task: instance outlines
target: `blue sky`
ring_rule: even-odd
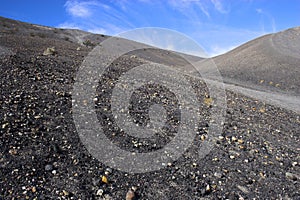
[[[76,28],[96,33],[100,33],[112,35],[137,28],[148,27],[157,27],[169,29],[177,31],[186,35],[194,40],[203,47],[207,54],[212,56],[225,52],[250,40],[265,34],[279,31],[300,25],[300,0],[159,0],[69,0],[53,0],[49,1],[33,0],[1,0],[0,12],[0,16],[11,18],[31,23],[49,26],[67,28]]]

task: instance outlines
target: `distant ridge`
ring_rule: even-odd
[[[143,59],[172,66],[180,70],[186,71],[182,66],[190,64],[184,58],[188,56],[190,61],[199,62],[197,67],[209,70],[213,60],[220,72],[224,81],[228,83],[236,84],[255,89],[277,91],[287,93],[294,95],[299,95],[300,91],[300,82],[299,78],[300,72],[300,27],[295,27],[277,33],[265,35],[250,41],[222,55],[211,58],[205,59],[180,53],[175,53],[171,51],[156,49],[144,51],[136,51],[131,53]],[[61,40],[68,40],[74,43],[78,43],[82,45],[84,41],[89,40],[95,44],[99,44],[110,36],[100,34],[96,34],[74,29],[63,29],[37,25],[22,22],[0,17],[0,22],[2,23],[1,32],[10,32],[16,35],[28,36],[36,35],[49,38]],[[8,53],[11,50],[1,47],[0,51]],[[132,41],[133,45],[136,42]]]

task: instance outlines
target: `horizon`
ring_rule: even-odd
[[[32,0],[25,2],[18,2],[12,1],[4,1],[0,9],[0,16],[33,24],[58,28],[66,28],[77,29],[93,33],[102,34],[113,36],[118,34],[137,29],[153,27],[160,29],[164,29],[179,32],[197,43],[209,57],[216,56],[227,52],[249,41],[264,35],[277,32],[295,27],[300,26],[300,15],[298,11],[300,10],[300,1],[289,1],[288,5],[284,0],[275,1],[277,2],[248,0],[234,1],[206,0],[202,1],[198,0],[170,0],[163,3],[156,1],[140,0],[135,2],[131,1],[110,1],[88,0],[89,1],[69,0],[65,1],[59,0],[48,2],[43,2]],[[130,39],[148,44],[165,49],[199,56],[203,55],[185,46],[166,45],[161,47],[161,43],[157,44],[158,39],[149,40],[149,38],[142,40],[136,40],[130,37]]]

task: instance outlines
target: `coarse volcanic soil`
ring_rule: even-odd
[[[80,31],[64,30],[38,26],[0,18],[0,147],[0,199],[125,199],[128,189],[135,187],[135,199],[300,199],[299,185],[300,173],[299,165],[300,161],[300,120],[299,113],[266,103],[260,100],[248,97],[237,92],[226,90],[227,105],[223,130],[210,153],[204,159],[199,159],[199,146],[208,134],[211,107],[202,102],[200,107],[201,119],[197,133],[192,146],[175,162],[158,171],[138,174],[132,174],[112,169],[92,157],[81,142],[75,127],[72,114],[72,90],[77,70],[92,48],[78,43],[89,39],[96,44],[104,40],[107,36],[90,34]],[[171,106],[169,112],[174,115],[170,120],[170,126],[166,129],[171,133],[166,136],[158,136],[155,141],[139,140],[128,135],[116,127],[109,105],[113,82],[123,70],[145,63],[147,51],[135,53],[139,56],[124,55],[110,66],[113,70],[99,81],[98,100],[96,104],[97,116],[105,131],[106,136],[117,145],[126,150],[140,152],[154,151],[169,142],[180,118],[175,112],[178,106],[177,99],[165,89],[155,84],[148,88],[142,88],[132,96],[132,115],[140,124],[147,123],[149,101],[163,103],[164,99],[154,96],[156,90],[166,95],[166,106]],[[184,62],[181,58],[162,50],[149,50],[150,54],[167,64]],[[188,77],[201,103],[208,91],[204,81],[193,77]],[[42,55],[48,47],[56,47],[53,55]],[[297,92],[299,88],[289,88],[284,84],[285,88]],[[291,80],[300,75],[295,73]],[[138,104],[142,111],[135,108]],[[227,71],[221,71],[225,77]],[[102,177],[107,177],[107,183]]]

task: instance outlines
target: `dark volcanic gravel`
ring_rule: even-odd
[[[166,163],[166,167],[159,171],[137,174],[131,174],[109,168],[91,156],[81,142],[73,122],[71,93],[77,71],[85,57],[92,48],[76,43],[70,32],[55,29],[47,30],[33,26],[0,18],[0,130],[0,199],[124,199],[134,195],[134,199],[300,199],[299,185],[300,167],[300,137],[300,115],[236,93],[226,91],[227,105],[224,127],[221,135],[217,138],[215,146],[205,158],[199,159],[198,147],[208,134],[210,107],[203,103],[199,108],[202,114],[202,120],[192,146],[175,163]],[[111,65],[112,70],[100,80],[98,88],[98,100],[96,104],[97,116],[107,135],[115,144],[129,151],[143,152],[154,151],[168,143],[180,120],[177,100],[167,89],[155,84],[142,88],[133,94],[131,100],[131,114],[141,126],[147,124],[149,107],[153,102],[161,104],[166,108],[169,123],[165,128],[166,135],[158,135],[156,140],[137,140],[116,127],[109,105],[113,82],[125,69],[142,64],[144,60],[126,54]],[[206,86],[202,81],[189,78],[200,102],[207,94]],[[43,52],[50,47],[56,47],[53,55],[44,56]],[[106,118],[110,119],[103,123]]]

